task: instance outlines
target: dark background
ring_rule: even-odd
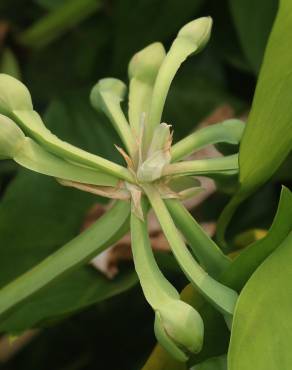
[[[98,79],[109,76],[119,78],[127,83],[127,64],[133,54],[151,42],[160,41],[168,48],[178,31],[185,23],[200,16],[210,15],[215,22],[210,42],[202,53],[188,59],[176,76],[166,103],[163,120],[173,125],[176,139],[182,137],[220,106],[227,105],[238,116],[246,116],[250,107],[267,40],[277,8],[277,0],[185,0],[122,0],[97,2],[84,18],[78,20],[79,14],[61,18],[65,8],[77,0],[0,0],[0,72],[10,72],[22,79],[31,92],[35,107],[44,117],[46,124],[59,136],[81,147],[116,161],[120,159],[113,146],[118,140],[106,119],[91,109],[88,98],[90,89]],[[0,331],[18,335],[32,326],[46,328],[16,356],[0,367],[6,370],[24,369],[37,370],[63,370],[100,369],[131,370],[140,369],[155,343],[152,324],[153,316],[137,283],[131,264],[126,264],[117,280],[109,282],[90,267],[85,267],[60,284],[37,296],[34,301],[19,310],[0,327]],[[97,200],[93,196],[59,186],[51,179],[22,170],[8,161],[1,161],[0,169],[0,287],[51,253],[78,233],[87,211]],[[229,230],[230,240],[240,232],[250,228],[265,228],[270,225],[278,199],[280,183],[290,184],[289,171],[285,163],[272,180],[241,206]],[[219,190],[196,211],[196,216],[203,221],[216,220],[230,196]],[[169,278],[181,289],[186,283],[170,256],[159,256],[159,263]],[[90,8],[94,1],[85,0]]]

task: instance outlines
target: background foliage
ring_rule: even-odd
[[[112,142],[119,143],[105,118],[91,110],[88,97],[90,89],[99,78],[112,76],[127,80],[127,63],[132,54],[151,42],[159,40],[168,46],[180,27],[190,20],[202,15],[211,15],[215,21],[211,41],[203,53],[189,60],[176,77],[167,100],[164,120],[174,126],[176,138],[182,137],[219,106],[228,104],[239,115],[246,115],[250,108],[267,41],[278,6],[278,0],[253,1],[239,0],[220,1],[220,6],[216,0],[147,0],[110,0],[1,0],[0,5],[0,71],[22,78],[30,90],[37,109],[44,114],[47,125],[61,137],[85,149],[119,161],[119,157],[113,147]],[[40,294],[5,322],[0,329],[19,333],[33,325],[47,328],[19,354],[0,368],[6,369],[55,369],[74,370],[103,368],[125,370],[141,368],[155,343],[152,327],[152,314],[143,297],[131,264],[124,264],[117,279],[109,281],[90,267],[84,267],[46,292]],[[99,200],[87,194],[58,186],[53,180],[20,170],[8,161],[0,163],[0,287],[26,270],[76,235],[79,231],[88,209]],[[291,185],[291,162],[288,158],[273,176],[272,180],[241,205],[228,230],[228,238],[233,241],[235,236],[248,229],[269,228],[275,212],[280,192],[280,184]],[[216,220],[230,197],[219,191],[195,211],[195,216],[201,221]],[[159,263],[179,289],[186,284],[180,273],[162,256]],[[225,359],[219,358],[213,362],[224,366]],[[248,288],[243,299],[248,300]]]

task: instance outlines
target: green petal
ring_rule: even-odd
[[[4,115],[0,114],[0,154],[1,158],[12,158],[17,150],[17,149],[21,144],[25,138],[24,134],[18,126],[10,119]]]
[[[188,156],[206,146],[212,144],[220,143],[222,142],[235,145],[239,143],[243,134],[245,124],[241,121],[237,119],[230,119],[217,124],[212,125],[201,129],[191,134],[172,146],[171,151],[172,162],[177,161],[187,156]]]
[[[128,112],[129,120],[131,126],[138,138],[139,135],[141,123],[143,119],[142,116],[144,114],[145,125],[147,124],[153,88],[157,74],[165,56],[165,49],[161,43],[156,42],[156,43],[151,44],[134,55],[130,61],[128,71],[130,81],[129,94],[129,108]]]
[[[189,23],[182,28],[178,34],[164,60],[159,70],[154,87],[152,98],[149,120],[149,123],[147,127],[145,141],[148,146],[154,129],[161,121],[162,113],[168,91],[175,75],[180,66],[191,54],[199,52],[209,40],[212,24],[212,19],[209,17],[202,17]]]
[[[25,133],[33,138],[47,150],[47,151],[64,159],[78,163],[78,164],[87,166],[113,176],[125,179],[128,181],[132,180],[130,175],[126,168],[123,167],[96,155],[87,152],[66,142],[61,140],[49,130],[47,129],[38,113],[34,111],[20,111],[14,110],[13,115],[16,121],[23,129]]]
[[[117,79],[111,78],[106,78],[100,80],[93,88],[90,95],[91,104],[92,104],[94,108],[105,113],[109,118],[124,144],[131,155],[134,156],[136,149],[136,144],[128,123],[121,108],[120,103],[124,98],[126,91],[126,85],[121,81]]]
[[[133,256],[136,270],[145,296],[148,302],[155,311],[155,331],[157,338],[167,351],[181,361],[186,361],[191,353],[197,353],[202,348],[204,329],[202,319],[195,309],[181,300],[177,291],[162,274],[156,262],[152,251],[148,234],[146,221],[142,221],[133,212],[131,215],[131,235]]]
[[[0,74],[0,113],[5,114],[9,114],[13,109],[22,110],[32,110],[33,108],[31,97],[29,92],[25,85],[16,79],[8,75],[4,74]]]

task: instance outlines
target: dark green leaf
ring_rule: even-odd
[[[284,241],[262,264],[255,272],[247,283],[240,295],[235,312],[233,323],[230,347],[228,357],[228,370],[250,370],[252,368],[259,370],[289,369],[291,365],[292,361],[291,343],[292,339],[292,322],[291,318],[292,302],[292,287],[291,283],[292,275],[291,263],[292,253],[292,232],[288,236]]]
[[[292,54],[290,50],[290,39],[292,35],[292,3],[288,0],[281,0],[280,7],[267,47],[254,98],[252,107],[240,147],[239,163],[240,167],[240,188],[224,211],[219,221],[218,232],[218,239],[223,243],[225,229],[238,205],[256,189],[267,181],[279,167],[292,149],[292,132],[291,128],[292,116],[290,92],[292,88]]]
[[[263,58],[265,48],[276,12],[278,4],[278,0],[229,0],[229,2],[235,26],[244,52],[248,61],[255,72],[258,72]]]
[[[283,188],[281,194],[277,212],[272,225],[267,235],[262,239],[253,243],[247,248],[243,250],[240,254],[226,270],[223,274],[223,282],[230,284],[235,289],[239,291],[241,290],[248,279],[257,268],[284,240],[292,229],[292,193],[287,188]]]
[[[0,285],[3,286],[41,261],[71,239],[79,232],[82,222],[89,207],[98,199],[86,193],[62,187],[53,180],[43,176],[25,172],[21,172],[9,187],[0,205],[0,259],[1,263],[0,276]],[[0,331],[20,331],[35,325],[40,325],[43,321],[71,313],[127,289],[136,283],[136,277],[132,270],[126,270],[114,281],[107,280],[91,267],[86,266],[37,295],[2,324]],[[80,106],[75,104],[76,99],[66,99],[65,103],[57,102],[52,105],[46,117],[47,125],[64,138],[86,149],[112,157],[112,150],[107,147],[112,138],[111,134],[103,127],[99,126],[98,117],[88,106],[79,95]]]

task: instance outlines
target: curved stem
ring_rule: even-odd
[[[145,185],[144,189],[148,197],[152,207],[160,223],[162,229],[169,243],[173,253],[179,264],[191,283],[195,285],[200,292],[219,310],[224,314],[231,315],[232,316],[237,299],[237,293],[228,287],[223,285],[206,273],[193,257],[187,248],[172,219],[167,209],[165,204],[161,198],[159,193],[152,185]]]
[[[231,264],[231,260],[226,256],[216,244],[204,231],[180,201],[173,199],[166,199],[165,203],[175,223],[185,237],[194,254],[205,268],[208,273],[215,278],[220,276],[225,269]]]
[[[195,152],[208,145],[217,143],[224,142],[235,145],[239,143],[243,133],[245,125],[242,121],[235,119],[231,119],[226,121],[203,128],[191,134],[172,146],[171,150],[171,154],[172,162],[175,162],[185,157],[190,155]]]
[[[148,235],[146,222],[141,220],[133,213],[131,213],[131,230],[132,248],[135,267],[137,273],[146,299],[155,311],[155,333],[158,340],[174,357],[181,361],[186,361],[188,358],[187,353],[196,353],[201,349],[203,338],[203,323],[201,317],[195,309],[181,300],[178,292],[168,281],[161,272],[155,260]]]
[[[79,267],[117,241],[128,231],[129,227],[130,204],[127,202],[117,202],[109,211],[100,218],[89,228],[51,255],[49,256],[33,268],[16,279],[1,289],[0,290],[0,318],[5,319],[10,312],[34,294],[43,289],[53,282]]]
[[[100,93],[103,99],[104,105],[104,113],[107,115],[114,127],[121,139],[131,157],[134,158],[137,151],[137,143],[135,140],[134,135],[131,131],[129,124],[120,106],[120,103],[112,100],[110,96],[108,98],[106,93]]]
[[[106,159],[88,152],[72,145],[60,139],[49,130],[46,127],[37,112],[25,110],[26,111],[12,111],[12,118],[23,130],[26,133],[37,141],[45,146],[48,151],[66,160],[71,160],[77,162],[75,163],[83,164],[92,168],[96,168],[102,171],[132,183],[135,182],[134,178],[126,168]]]
[[[219,173],[228,174],[233,174],[237,173],[239,167],[238,162],[238,154],[228,156],[188,161],[184,161],[170,164],[164,167],[163,176],[171,176],[194,175],[203,175],[208,176],[208,174],[221,174]]]

